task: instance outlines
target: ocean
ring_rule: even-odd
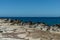
[[[43,22],[49,25],[60,24],[60,17],[0,17],[1,18],[13,19],[16,19],[26,21],[38,22]]]

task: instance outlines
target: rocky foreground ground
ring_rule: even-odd
[[[18,24],[12,25],[10,24],[12,23],[4,23],[0,22],[0,40],[60,40],[60,32],[50,32],[49,30],[45,31],[44,32],[45,29],[44,27],[44,30],[40,30],[38,26],[38,28],[33,28],[35,27],[29,28],[28,26],[30,25],[22,25],[24,26],[20,25],[16,25]],[[0,21],[1,21],[1,20],[0,19]],[[41,27],[42,27],[42,26],[41,25]]]
[[[26,28],[21,27],[17,28],[14,28],[17,30],[8,31],[4,33],[0,33],[0,40],[60,40],[60,34],[55,33],[51,33],[47,31],[44,31],[38,30],[34,28]]]

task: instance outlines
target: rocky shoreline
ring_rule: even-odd
[[[31,21],[27,22],[24,22],[20,20],[15,19],[17,20],[7,19],[0,19],[0,37],[1,39],[0,40],[60,40],[60,24],[56,24],[51,26],[48,26],[47,24],[39,22],[35,23]]]

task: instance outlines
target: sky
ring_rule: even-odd
[[[0,17],[60,17],[60,0],[0,0]]]

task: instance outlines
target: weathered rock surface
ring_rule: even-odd
[[[53,26],[49,28],[47,25],[40,23],[42,24],[36,25],[38,24],[32,25],[31,26],[31,22],[29,26],[29,24],[24,25],[20,25],[16,24],[10,25],[13,23],[5,23],[5,21],[0,19],[0,40],[60,40],[60,28],[57,27],[59,26]],[[17,24],[18,21],[13,22],[15,23],[16,22]]]

